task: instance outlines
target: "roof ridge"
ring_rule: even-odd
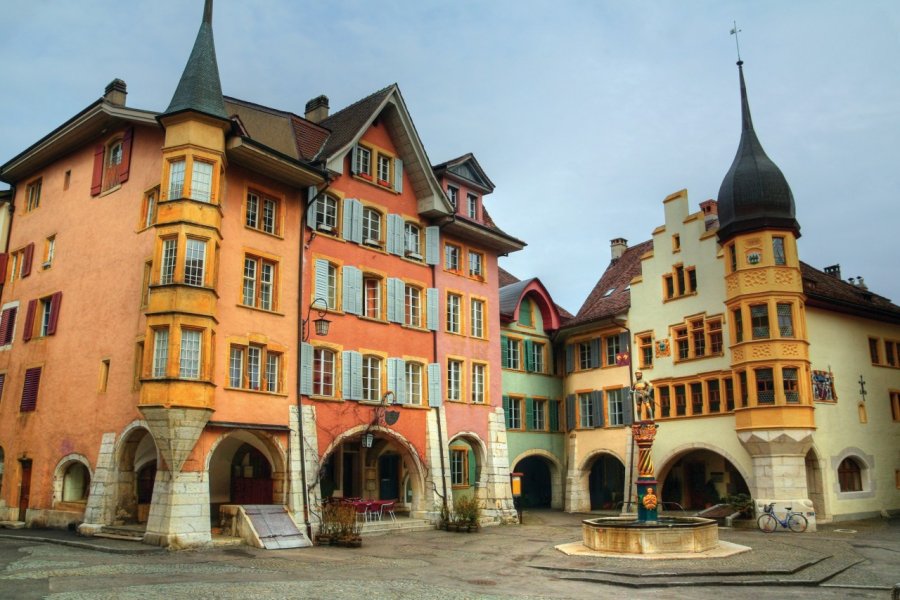
[[[360,99],[350,104],[330,115],[321,122],[326,122],[334,118],[364,102],[392,88],[398,87],[398,84],[395,82]]]

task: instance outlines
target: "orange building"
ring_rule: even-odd
[[[444,353],[472,352],[472,360],[498,373],[499,356],[487,339],[496,330],[496,255],[523,247],[483,217],[465,225],[454,224],[454,210],[426,156],[396,84],[329,116],[326,98],[311,100],[304,117],[222,96],[212,34],[212,2],[207,0],[198,37],[170,105],[162,114],[127,107],[125,82],[113,80],[104,96],[1,167],[0,179],[11,184],[7,252],[1,256],[0,346],[0,518],[59,526],[77,523],[85,534],[115,523],[147,524],[143,541],[167,546],[208,543],[222,505],[284,505],[307,531],[318,521],[317,504],[328,495],[398,500],[396,511],[427,518],[450,496],[449,439],[463,432],[481,445],[481,460],[506,464],[505,445],[490,434],[499,396],[499,378],[485,386],[484,406],[448,403]],[[463,285],[464,294],[486,299],[485,333],[466,346],[443,345],[441,258],[443,240],[452,237],[483,254],[484,275]],[[479,492],[496,519],[510,515],[509,487],[489,469],[492,485]],[[316,319],[332,321],[328,335],[317,334]]]

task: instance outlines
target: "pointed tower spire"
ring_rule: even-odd
[[[737,64],[739,70],[742,122],[742,131],[738,149],[732,165],[722,181],[718,195],[719,241],[725,241],[740,233],[764,229],[776,229],[793,231],[799,237],[799,225],[795,218],[795,207],[792,192],[783,174],[778,167],[765,153],[753,127],[743,70],[743,61],[739,60]]]
[[[223,119],[228,119],[224,104],[214,45],[212,26],[212,0],[205,0],[203,18],[191,53],[170,104],[162,116],[185,111],[194,111]]]

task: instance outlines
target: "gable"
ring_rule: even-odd
[[[451,166],[448,170],[452,175],[472,183],[481,188],[490,189],[490,183],[483,178],[468,161],[458,165]]]

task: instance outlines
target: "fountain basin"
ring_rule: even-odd
[[[583,545],[595,551],[624,554],[701,553],[715,548],[718,544],[718,530],[716,520],[697,517],[664,517],[655,522],[642,523],[631,517],[604,517],[583,520]]]

